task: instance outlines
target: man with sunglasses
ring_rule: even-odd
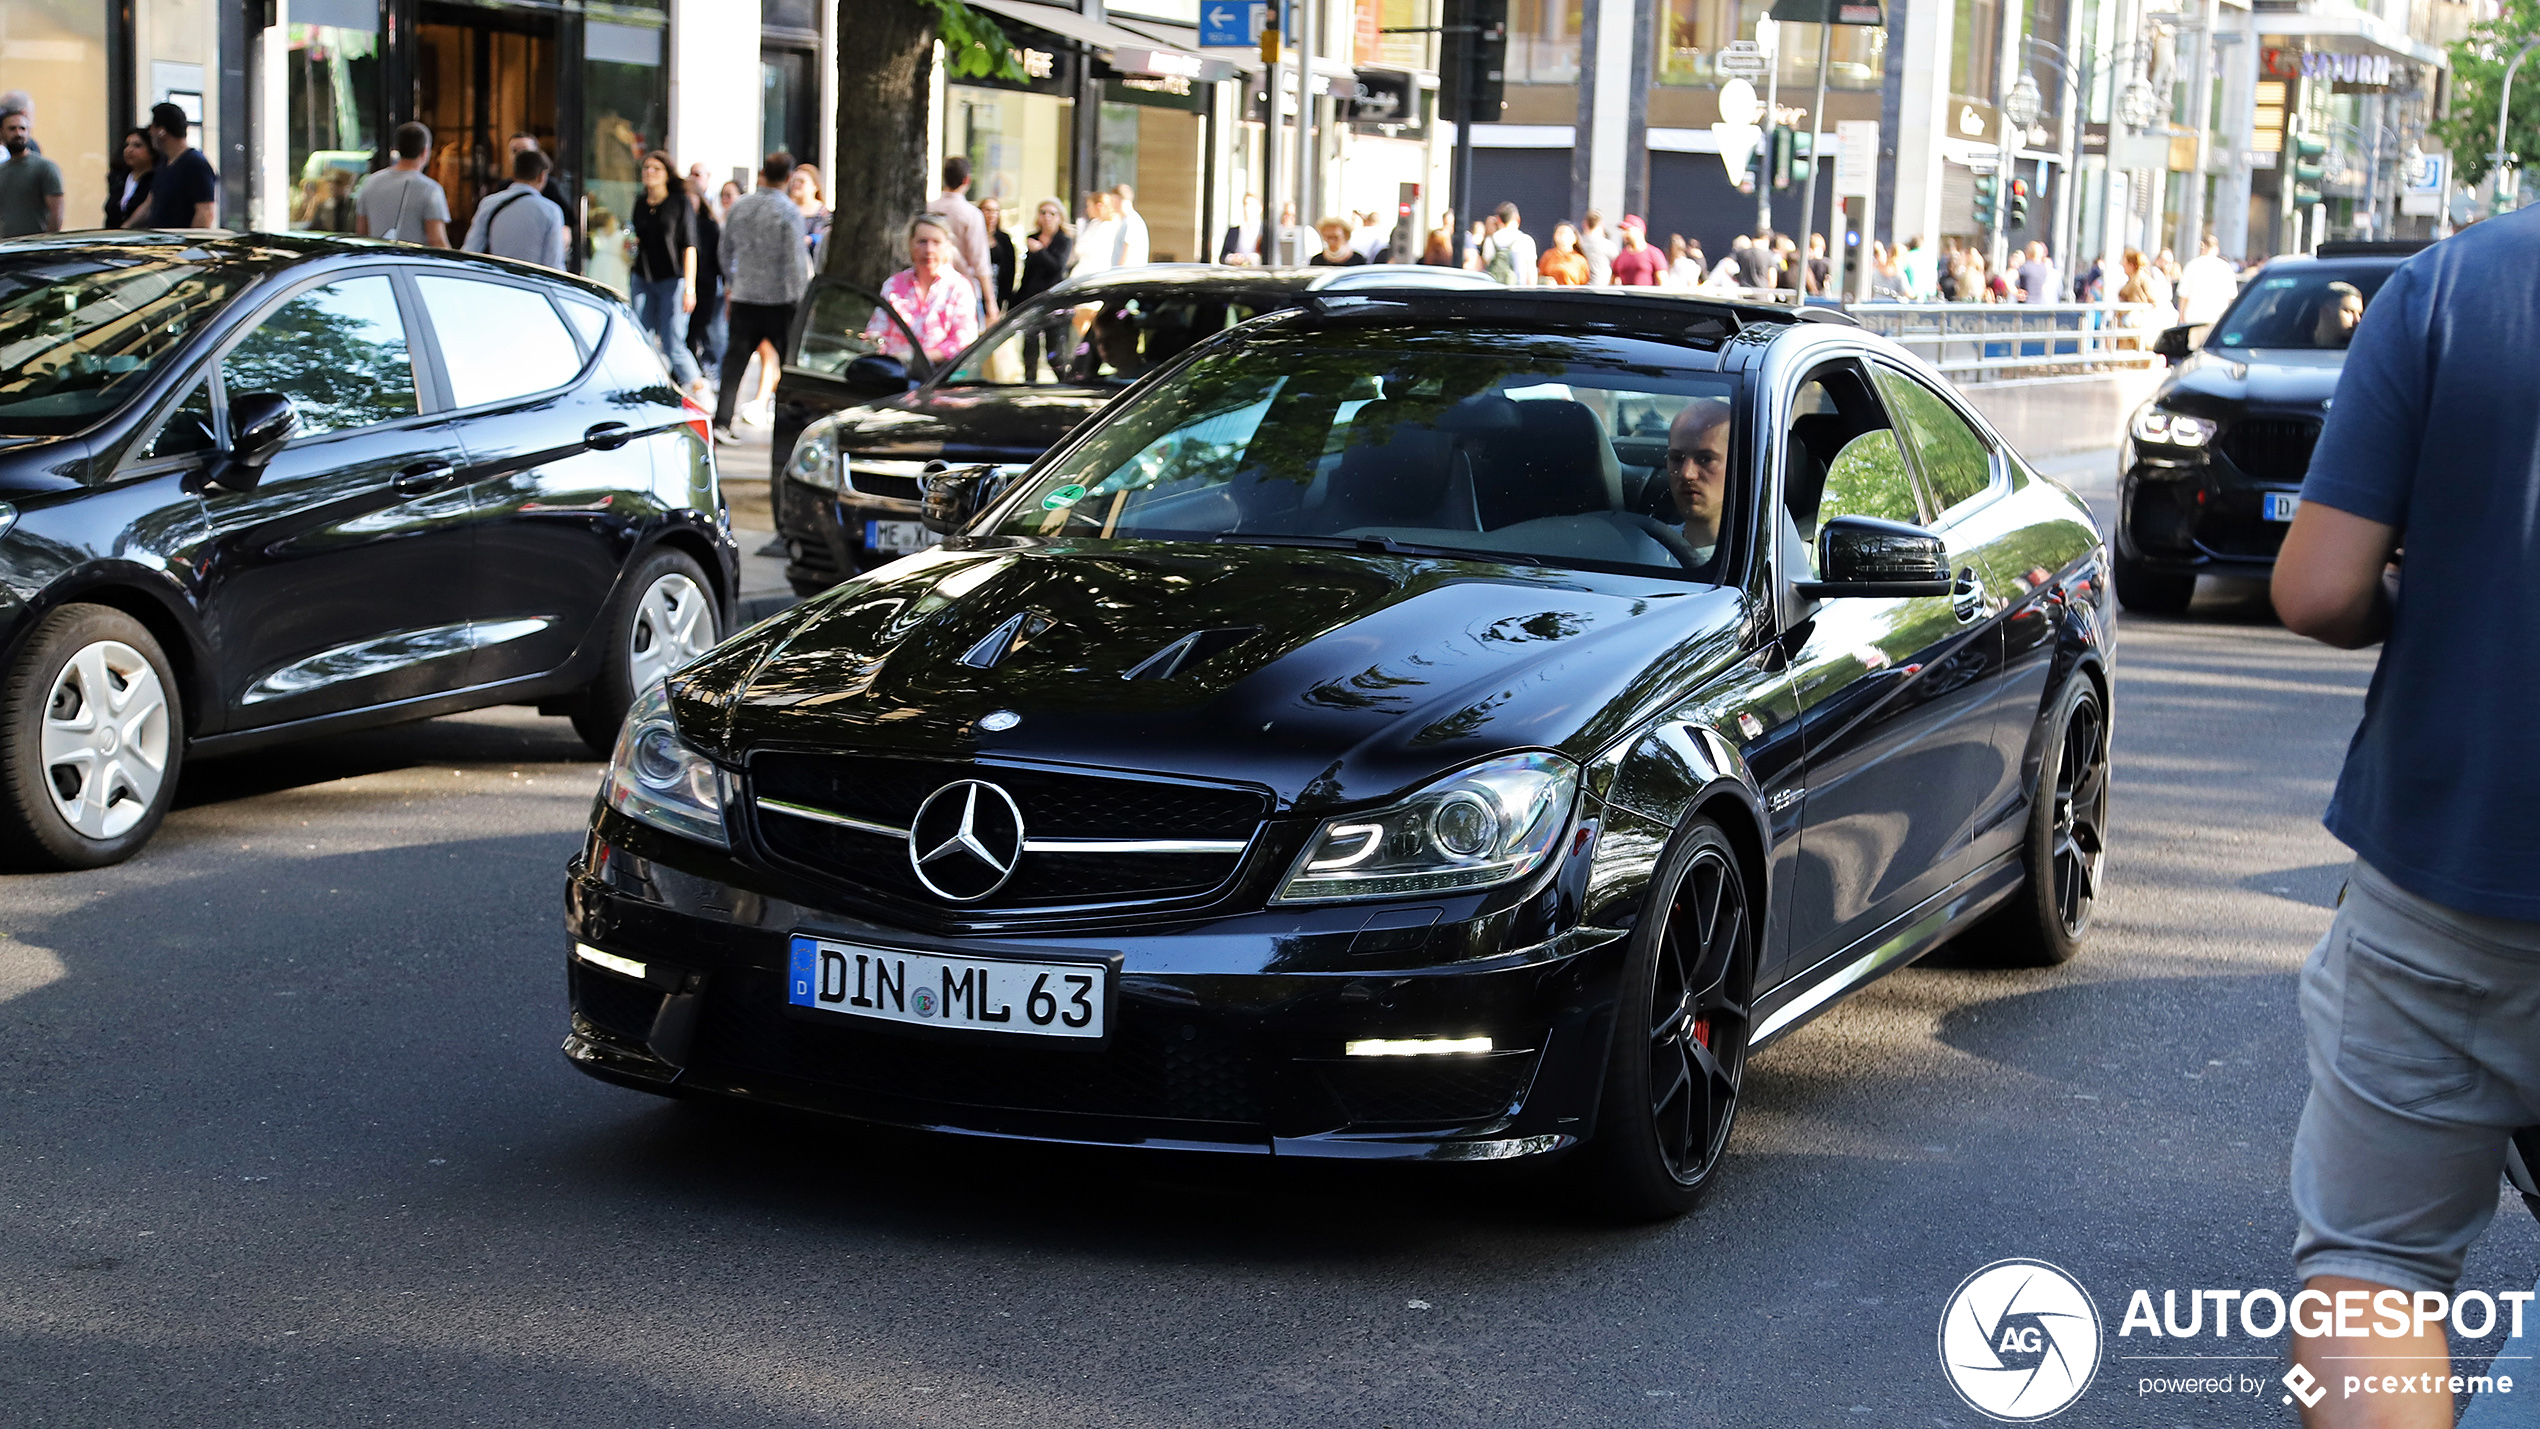
[[[1705,399],[1689,403],[1671,423],[1666,460],[1670,489],[1685,539],[1703,566],[1714,563],[1724,514],[1732,408],[1725,400]]]

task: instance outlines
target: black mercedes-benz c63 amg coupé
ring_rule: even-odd
[[[2235,303],[2210,328],[2170,328],[2156,347],[2181,360],[2131,421],[2121,442],[2113,575],[2119,600],[2128,610],[2174,614],[2188,608],[2199,574],[2266,580],[2299,502],[2299,494],[2358,321],[2389,275],[2424,243],[2395,241],[2325,244],[2315,256],[2272,259],[2245,283]]]
[[[0,867],[86,867],[126,858],[155,832],[174,797],[184,758],[493,704],[529,702],[572,717],[586,740],[607,749],[635,692],[713,645],[738,569],[701,410],[686,405],[623,301],[599,285],[505,260],[325,235],[115,232],[27,237],[0,244],[0,642]]]
[[[1683,1211],[1717,1174],[1752,1052],[1962,931],[1992,958],[2043,963],[2070,956],[2089,927],[2106,840],[2110,636],[2102,544],[2082,504],[2029,467],[1916,358],[1838,319],[1657,295],[1551,292],[1330,299],[1244,325],[1190,350],[1022,473],[956,469],[929,482],[929,518],[956,534],[750,630],[638,697],[568,889],[571,1061],[607,1081],[975,1134],[1310,1156],[1496,1160],[1562,1153],[1613,1207],[1644,1216]]]

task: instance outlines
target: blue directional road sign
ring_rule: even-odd
[[[1269,25],[1271,7],[1267,0],[1203,0],[1200,9],[1199,44],[1201,48],[1259,49],[1261,32]]]

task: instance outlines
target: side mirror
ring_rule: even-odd
[[[2164,330],[2154,339],[2151,349],[2154,353],[2174,361],[2183,360],[2191,354],[2199,337],[2208,324],[2172,326]]]
[[[1795,582],[1795,588],[1800,595],[1813,598],[1860,597],[1900,597],[1946,595],[1952,591],[1948,552],[1943,538],[1917,525],[1849,515],[1830,518],[1819,532],[1818,547],[1823,580]]]
[[[216,463],[208,484],[236,492],[252,490],[261,479],[265,466],[298,429],[296,410],[288,397],[278,392],[245,393],[231,400],[228,413],[230,440],[226,454]]]
[[[867,354],[856,358],[848,363],[841,375],[841,380],[856,391],[880,394],[895,394],[909,390],[917,384],[900,360],[883,354]]]
[[[988,464],[952,467],[932,462],[919,478],[922,496],[922,524],[930,531],[947,536],[960,533],[1005,490],[1012,477],[1004,468]]]

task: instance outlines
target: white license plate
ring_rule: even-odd
[[[867,550],[895,554],[909,554],[941,543],[942,536],[930,531],[920,521],[868,520],[865,524],[865,544]]]
[[[799,935],[792,939],[787,1001],[792,1005],[828,1013],[904,1024],[1051,1037],[1099,1039],[1105,1034],[1108,968],[1100,964],[949,957],[843,943]]]
[[[2272,522],[2289,522],[2293,520],[2300,504],[2301,499],[2298,493],[2265,493],[2262,499],[2262,515],[2264,520]]]

